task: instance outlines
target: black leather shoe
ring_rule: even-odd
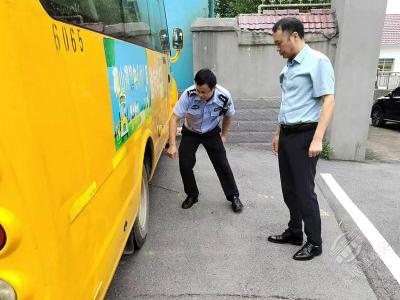
[[[235,213],[239,213],[242,212],[243,208],[243,205],[240,200],[238,196],[234,196],[231,201],[232,205],[232,209]]]
[[[303,238],[302,234],[300,235],[296,235],[292,233],[288,228],[285,232],[280,235],[272,235],[268,237],[268,241],[275,243],[282,244],[291,244],[301,246],[303,243]]]
[[[320,246],[316,246],[308,242],[293,256],[294,261],[295,260],[305,261],[313,259],[316,256],[318,256],[322,254],[322,247]]]
[[[187,196],[185,200],[182,202],[182,206],[180,206],[184,209],[187,209],[191,207],[196,203],[198,202],[198,197],[194,196]]]

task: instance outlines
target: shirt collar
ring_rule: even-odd
[[[305,45],[301,51],[297,54],[295,58],[291,60],[291,64],[294,60],[295,61],[300,64],[301,64],[304,59],[307,55],[309,51],[309,46],[307,45]]]
[[[215,102],[216,100],[217,95],[217,91],[215,90],[213,95],[211,99],[210,97],[210,100],[206,102],[206,101],[201,100],[197,94],[195,98],[194,97],[194,101],[197,101],[201,103],[204,103],[204,105],[209,105]]]
[[[210,99],[207,103],[206,101],[206,105],[211,104],[215,102],[217,97],[217,91],[215,88],[214,93],[212,99]]]
[[[288,60],[287,65],[289,66],[293,65],[294,62],[298,62],[296,63],[300,64],[302,63],[304,59],[307,55],[310,50],[310,47],[307,45],[306,44],[302,50],[298,53],[297,54],[295,58],[291,59]]]

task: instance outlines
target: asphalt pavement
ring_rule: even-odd
[[[292,256],[300,247],[289,245],[280,245],[269,243],[266,238],[271,234],[281,233],[286,227],[289,215],[281,194],[277,158],[265,147],[227,145],[227,152],[245,207],[243,214],[234,214],[224,196],[216,175],[204,149],[200,145],[195,172],[200,192],[199,202],[187,211],[179,208],[185,197],[178,167],[178,161],[162,156],[151,184],[150,222],[149,235],[144,247],[130,256],[123,256],[108,292],[106,299],[232,299],[244,298],[267,299],[400,299],[400,286],[375,252],[348,213],[337,200],[319,173],[330,173],[357,206],[371,221],[397,254],[400,255],[399,225],[400,221],[399,197],[400,193],[399,176],[400,162],[393,161],[387,162],[372,161],[364,163],[351,162],[319,161],[316,191],[318,195],[321,211],[323,238],[323,255],[311,261],[305,262],[293,261]]]
[[[370,126],[369,131],[367,146],[366,156],[367,160],[392,161],[400,161],[400,124],[391,123],[387,123],[381,127],[376,127]]]

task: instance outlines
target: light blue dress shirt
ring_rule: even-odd
[[[229,108],[224,116],[230,117],[234,115],[235,111],[231,95],[226,89],[218,85],[216,87],[213,97],[208,101],[201,101],[195,91],[195,84],[184,91],[174,108],[174,113],[180,118],[185,118],[185,127],[190,130],[199,133],[205,133],[210,131],[218,125],[220,120],[219,115],[224,105],[223,97],[229,98],[227,104]]]
[[[325,55],[313,49],[306,45],[297,55],[293,60],[288,60],[287,64],[283,69],[280,75],[280,80],[282,91],[282,100],[278,120],[280,124],[295,124],[315,122],[319,121],[322,104],[322,96],[327,95],[333,95],[335,82],[334,71],[331,63]]]

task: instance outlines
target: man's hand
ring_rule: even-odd
[[[278,153],[279,136],[279,134],[275,134],[272,140],[272,153],[275,155],[279,154]]]
[[[309,157],[315,157],[321,154],[323,148],[322,143],[323,137],[329,122],[332,116],[334,108],[335,101],[333,95],[322,95],[323,106],[322,106],[320,119],[309,148]]]
[[[309,156],[310,158],[318,156],[322,151],[322,139],[316,139],[314,138],[311,143],[309,149]]]
[[[227,136],[225,135],[221,135],[221,139],[223,143],[224,144],[225,144],[227,140]]]
[[[168,150],[167,148],[167,153],[170,158],[175,159],[177,155],[177,150],[176,145],[169,145]]]
[[[170,158],[175,159],[177,155],[176,143],[176,139],[177,123],[179,119],[179,118],[174,112],[169,122],[169,137],[168,142],[169,146],[167,150],[167,154]]]

